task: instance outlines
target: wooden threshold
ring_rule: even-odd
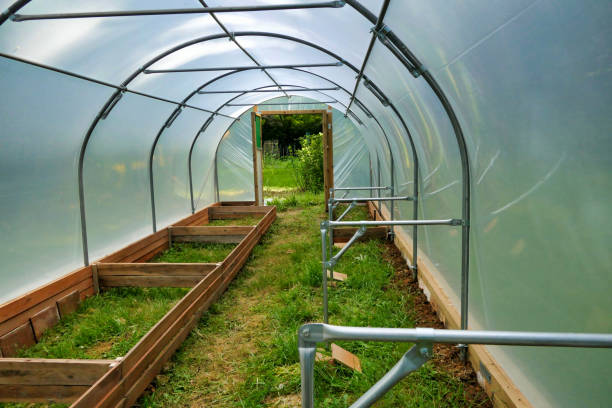
[[[499,364],[488,351],[485,345],[469,345],[468,352],[468,357],[482,387],[489,396],[495,407],[504,408],[514,407],[519,408],[529,408],[533,407]],[[437,270],[433,262],[419,248],[418,265],[418,275],[419,285],[427,297],[440,319],[448,329],[460,329],[460,314],[449,296],[439,282],[441,275]],[[396,228],[394,244],[411,264],[413,259],[412,246],[412,238],[402,228]],[[380,213],[372,202],[368,202],[368,210],[374,220],[389,219],[389,211],[383,203]]]

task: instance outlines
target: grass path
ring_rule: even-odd
[[[300,374],[297,350],[297,328],[305,322],[321,320],[321,295],[320,244],[318,222],[324,218],[323,205],[314,205],[297,197],[297,204],[278,213],[278,218],[230,288],[205,316],[140,402],[143,407],[298,407]],[[348,281],[330,289],[330,323],[367,326],[413,327],[414,317],[411,297],[394,283],[395,270],[385,258],[388,245],[373,241],[350,248],[337,269],[349,275]],[[339,344],[361,358],[364,374],[357,373],[342,366],[321,362],[316,364],[316,399],[320,407],[346,407],[387,371],[408,348],[408,344],[392,344],[353,342]],[[429,362],[425,367],[404,380],[377,405],[381,407],[489,407],[485,396],[469,394],[460,380]],[[356,218],[365,216],[361,209]]]

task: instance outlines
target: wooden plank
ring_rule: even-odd
[[[488,351],[487,347],[482,345],[469,345],[468,357],[479,379],[485,391],[490,397],[495,407],[503,407],[532,408],[532,406],[524,395],[499,364]],[[419,247],[418,266],[418,273],[419,285],[423,290],[438,316],[448,329],[460,329],[460,314],[440,281],[443,280],[443,276],[436,268],[434,264],[424,252]],[[412,239],[405,230],[397,228],[395,232],[395,244],[409,262],[412,263]],[[378,219],[389,219],[389,209],[383,204],[381,208],[382,215],[377,212],[374,205],[370,202],[370,211],[375,213]],[[482,374],[480,366],[481,362],[490,373],[491,382],[483,379],[488,377]]]
[[[346,274],[334,271],[333,272],[333,278],[330,270],[327,270],[327,274],[328,278],[340,281],[345,281],[349,278],[348,277]]]
[[[99,277],[97,264],[93,264],[92,267],[92,279],[94,291],[96,294],[100,294]]]
[[[240,242],[244,237],[244,235],[220,235],[216,236],[212,235],[206,236],[199,236],[195,235],[193,236],[174,236],[173,239],[176,242],[188,242],[211,243],[236,244]]]
[[[0,305],[0,322],[5,321],[29,309],[67,289],[83,281],[91,276],[91,267],[87,266],[77,270],[61,277],[39,288],[29,292],[4,304]]]
[[[108,399],[112,392],[117,390],[121,391],[121,387],[118,386],[122,377],[123,364],[120,361],[117,365],[113,366],[110,370],[84,392],[80,396],[71,406],[71,408],[89,408],[98,407],[103,399]]]
[[[25,323],[29,322],[32,316],[42,310],[50,306],[56,306],[56,300],[76,290],[80,291],[81,298],[84,298],[92,286],[91,276],[73,286],[70,287],[58,293],[54,296],[41,302],[19,314],[16,315],[5,321],[0,324],[0,335],[5,334],[17,327]]]
[[[209,220],[220,219],[235,219],[247,217],[252,216],[261,216],[266,215],[267,211],[265,206],[231,206],[227,207],[215,207],[210,209],[209,214]]]
[[[59,322],[60,318],[59,312],[55,303],[54,305],[47,307],[34,315],[30,320],[32,325],[36,341],[39,341],[46,330]],[[1,377],[0,380],[1,383]]]
[[[135,254],[133,258],[127,258],[120,262],[136,262],[140,263],[149,261],[164,251],[168,249],[168,241],[163,241],[165,242],[160,242],[157,246],[150,248],[149,252],[143,253]]]
[[[360,238],[359,237],[358,242],[363,242],[372,239],[386,239],[388,232],[388,227],[382,226],[376,227],[368,227],[365,234]],[[348,242],[358,229],[357,227],[342,227],[340,228],[334,228],[333,232],[334,238],[334,243],[343,243]]]
[[[360,360],[357,356],[352,353],[333,343],[331,344],[332,358],[340,362],[346,366],[350,368],[359,372],[363,372],[362,371]]]
[[[57,300],[57,307],[62,318],[76,311],[78,308],[80,301],[80,295],[78,289],[72,292]]]
[[[202,280],[203,275],[197,276],[161,276],[152,275],[148,276],[102,276],[100,279],[100,283],[101,287],[181,287],[194,287],[198,282]]]
[[[107,372],[115,360],[55,359],[7,358],[2,358],[0,362],[0,389],[6,384],[20,385],[82,385],[89,386],[93,384]]]
[[[245,236],[255,228],[255,226],[192,226],[188,227],[180,226],[169,228],[173,236],[208,235],[218,236],[221,235],[240,235]]]
[[[216,263],[108,263],[108,264],[98,264],[99,276],[106,278],[113,275],[124,276],[134,276],[139,275],[146,276],[150,275],[169,276],[197,276],[201,277],[206,274],[214,270],[219,265]]]
[[[36,342],[33,329],[29,321],[28,322],[14,329],[0,338],[0,348],[2,351],[3,356],[8,357],[16,355],[20,349],[34,345]]]
[[[10,384],[0,387],[0,402],[4,402],[55,403],[70,403],[75,400],[83,393],[88,390],[89,386],[42,385],[32,385]]]
[[[133,255],[134,253],[154,245],[161,240],[166,238],[166,230],[161,230],[157,232],[149,235],[127,246],[122,248],[117,251],[106,256],[98,260],[99,263],[106,262],[120,262],[125,261],[126,258]]]
[[[255,205],[255,202],[253,201],[224,201],[220,202],[221,207],[222,206],[250,206]]]

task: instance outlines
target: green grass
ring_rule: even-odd
[[[264,190],[271,190],[294,189],[297,182],[295,167],[296,158],[292,157],[287,157],[282,159],[278,159],[268,156],[264,156],[263,172]]]
[[[138,406],[151,408],[207,406],[251,408],[267,406],[299,407],[300,373],[296,331],[303,323],[322,321],[321,271],[319,222],[327,217],[324,211],[322,194],[291,193],[287,198],[273,200],[279,208],[277,220],[255,248],[249,261],[221,298],[208,310],[147,393],[140,398]],[[86,300],[78,311],[47,332],[45,340],[23,354],[33,357],[85,358],[111,358],[124,354],[169,307],[185,293],[186,289],[116,289]],[[395,271],[385,259],[387,244],[377,241],[369,241],[350,248],[335,269],[350,276],[347,281],[329,289],[330,323],[344,325],[398,327],[414,327],[413,300],[408,292],[394,281]],[[410,344],[359,342],[338,342],[342,347],[358,355],[362,362],[363,374],[341,366],[318,361],[315,366],[315,398],[319,407],[347,407],[390,369],[408,348]],[[489,407],[486,397],[467,398],[463,382],[430,362],[398,384],[375,406],[380,407]],[[160,262],[214,262],[230,251],[233,245],[212,244],[175,244],[172,249],[154,260]],[[356,207],[345,219],[365,219],[367,214],[364,207]]]
[[[151,262],[170,263],[210,263],[223,261],[228,254],[235,248],[236,244],[206,243],[193,243],[173,243],[172,248],[155,257]]]
[[[299,406],[300,374],[296,332],[302,323],[322,320],[319,221],[325,218],[321,198],[316,205],[296,193],[296,205],[279,212],[278,219],[254,251],[251,259],[223,297],[204,316],[196,329],[173,358],[172,366],[156,379],[153,392],[141,397],[140,404],[144,407],[181,407],[200,406],[233,407]],[[393,282],[394,270],[383,256],[388,247],[382,242],[371,241],[351,247],[335,269],[349,275],[349,279],[330,290],[330,323],[346,325],[400,327],[414,327],[411,296]],[[363,393],[393,366],[410,345],[387,343],[339,342],[341,346],[358,355],[362,363],[363,375],[341,366],[317,361],[315,371],[317,407],[346,407]],[[473,402],[466,398],[464,386],[460,380],[429,363],[404,380],[383,398],[377,407],[472,407],[485,406],[485,396]],[[362,208],[357,208],[354,217],[364,216]]]
[[[47,331],[40,342],[32,347],[21,352],[20,357],[99,359],[110,359],[125,355],[136,343],[188,290],[183,288],[111,288],[98,295],[85,299],[76,312],[64,318],[55,326]]]
[[[220,219],[210,220],[207,226],[225,226],[229,225],[240,226],[247,226],[256,225],[260,221],[261,217],[248,216],[243,218],[231,219]]]

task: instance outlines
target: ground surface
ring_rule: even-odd
[[[299,407],[300,372],[297,348],[297,329],[303,322],[322,321],[320,245],[319,221],[325,218],[322,195],[299,194],[289,186],[288,192],[272,198],[279,210],[277,219],[236,279],[217,303],[213,305],[137,404],[143,407]],[[342,259],[335,270],[349,275],[347,281],[330,288],[330,324],[399,327],[441,327],[426,299],[411,279],[405,263],[395,247],[385,242],[371,241],[355,245]],[[86,301],[78,312],[50,331],[43,342],[23,354],[29,356],[78,358],[110,358],[123,354],[187,289],[111,290]],[[490,402],[476,383],[474,373],[459,362],[456,350],[451,346],[436,346],[434,359],[402,381],[375,406],[382,407],[491,407]],[[347,407],[392,367],[410,345],[386,343],[340,342],[341,346],[354,353],[361,359],[363,374],[331,362],[317,362],[315,369],[316,399],[318,407]],[[231,249],[221,246],[214,248],[186,244],[176,247],[155,260],[165,262],[205,262]],[[365,208],[354,209],[347,219],[365,219]],[[113,329],[97,330],[95,324]],[[223,220],[222,224],[236,224],[231,220]]]

